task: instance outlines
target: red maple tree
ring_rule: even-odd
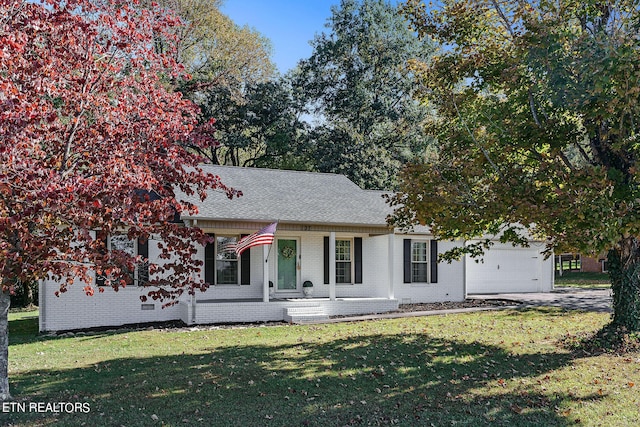
[[[206,286],[192,274],[202,263],[193,259],[194,243],[204,244],[208,239],[200,229],[183,227],[172,221],[177,212],[194,211],[195,207],[179,199],[180,193],[205,197],[207,190],[216,189],[234,194],[215,177],[197,168],[202,159],[184,147],[216,144],[210,137],[212,122],[198,127],[198,108],[171,88],[187,76],[173,58],[175,26],[181,23],[172,13],[154,4],[143,9],[136,0],[42,0],[36,3],[20,0],[0,0],[0,281],[0,399],[9,399],[7,360],[8,340],[7,319],[11,292],[24,284],[48,277],[60,282],[60,294],[77,279],[85,283],[86,294],[94,294],[94,270],[110,278],[105,283],[117,289],[131,281],[129,273],[141,259],[119,251],[106,251],[104,237],[117,231],[126,232],[129,238],[146,240],[152,235],[162,242],[161,251],[166,263],[153,267],[156,279],[148,295],[169,303],[184,292],[191,292]]]

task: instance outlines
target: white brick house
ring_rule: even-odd
[[[386,218],[390,211],[382,192],[363,190],[341,175],[263,169],[205,166],[211,172],[220,176],[224,183],[242,191],[243,197],[230,200],[223,193],[212,192],[204,202],[191,200],[199,206],[199,214],[180,218],[187,227],[197,226],[214,236],[216,243],[198,249],[197,255],[206,265],[198,274],[211,285],[208,290],[193,297],[186,295],[176,305],[163,309],[158,301],[141,302],[140,296],[148,292],[149,288],[129,286],[116,292],[107,287],[104,292],[91,297],[85,295],[81,285],[71,287],[58,298],[54,294],[59,285],[45,280],[40,285],[40,331],[55,331],[173,320],[181,320],[188,324],[272,321],[294,321],[341,314],[354,314],[393,311],[399,303],[460,301],[465,299],[465,261],[437,264],[436,255],[459,243],[435,241],[424,228],[409,235],[399,233],[387,225]],[[220,245],[256,231],[275,220],[279,222],[273,246],[252,247],[237,258],[219,251]],[[151,238],[144,251],[151,263],[159,262],[157,246]],[[302,284],[308,281],[313,284],[313,296],[305,298]],[[143,251],[131,242],[130,251]]]

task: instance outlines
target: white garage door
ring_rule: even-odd
[[[484,254],[484,262],[475,263],[475,259],[467,258],[466,267],[467,293],[502,293],[525,292],[539,292],[543,290],[541,278],[543,257],[536,248],[501,248],[495,246]]]

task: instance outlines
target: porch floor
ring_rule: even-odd
[[[316,298],[273,298],[266,302],[259,298],[219,299],[213,299],[197,300],[195,305],[183,303],[184,310],[182,320],[189,324],[207,324],[245,322],[276,321],[291,321],[291,314],[309,317],[343,315],[352,315],[378,313],[384,313],[397,310],[399,303],[398,299],[345,297],[332,300],[326,297]]]
[[[235,299],[200,299],[196,300],[196,304],[235,303],[261,303],[264,301],[260,298],[239,298]],[[330,298],[324,297],[313,297],[309,298],[301,297],[299,298],[270,298],[269,302],[318,302],[331,301]],[[373,297],[369,298],[357,297],[344,297],[340,298],[337,298],[333,301],[389,301],[388,298]]]

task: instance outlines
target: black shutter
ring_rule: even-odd
[[[148,260],[149,255],[149,251],[148,240],[146,239],[139,238],[137,242],[138,247],[137,248],[137,254],[146,260]]]
[[[146,284],[149,280],[149,246],[148,239],[143,239],[139,238],[137,241],[137,255],[141,256],[144,259],[137,265],[138,273],[138,285],[142,285]]]
[[[324,240],[324,284],[329,284],[330,280],[329,273],[329,264],[330,260],[329,247],[329,237],[325,235]]]
[[[364,282],[362,277],[363,273],[362,246],[362,238],[356,237],[354,240],[354,256],[355,266],[354,264],[355,270],[355,283],[359,284]]]
[[[430,283],[438,283],[438,240],[430,240],[430,266],[431,272]]]
[[[251,285],[250,281],[251,261],[250,254],[251,250],[250,248],[241,253],[240,260],[240,270],[241,268],[240,274],[241,278],[240,279],[241,285]],[[242,235],[241,234],[241,238],[247,236],[246,234]]]
[[[101,231],[96,231],[96,239],[100,238],[103,244],[103,248],[100,252],[101,255],[106,255],[108,251],[108,244],[109,236],[107,235],[100,236]],[[98,274],[97,271],[95,272],[96,286],[105,286],[106,277],[104,276],[104,272],[103,270],[103,274]]]
[[[105,286],[105,276],[97,273],[96,271],[96,286],[101,287]]]
[[[208,234],[214,241],[206,244],[205,249],[205,260],[204,264],[205,278],[205,282],[211,285],[215,284],[215,255],[216,257],[215,248],[215,234]]]
[[[403,257],[404,283],[412,283],[412,267],[411,263],[412,257],[412,243],[411,239],[403,239]]]

